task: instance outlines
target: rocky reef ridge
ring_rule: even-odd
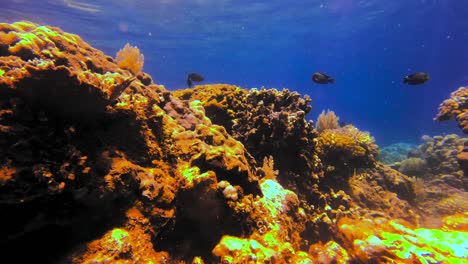
[[[76,35],[66,33],[56,27],[40,26],[26,21],[0,25],[0,209],[3,214],[0,242],[2,257],[20,262],[37,260],[54,263],[389,263],[463,262],[468,250],[463,244],[468,238],[468,216],[466,212],[447,211],[440,215],[436,229],[427,229],[421,225],[425,216],[418,207],[415,180],[377,161],[377,148],[369,134],[350,126],[318,133],[306,116],[311,109],[310,98],[288,90],[260,89],[247,90],[234,85],[216,84],[172,92],[155,83],[149,75],[120,68],[113,58],[92,47]],[[17,255],[18,249],[29,253]]]

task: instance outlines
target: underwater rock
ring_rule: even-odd
[[[180,198],[174,203],[176,196],[192,192],[196,195],[196,191],[178,192],[185,171],[190,168],[208,170],[239,189],[239,195],[261,195],[248,155],[241,144],[227,135],[223,128],[214,128],[204,114],[204,109],[195,104],[185,105],[165,91],[164,87],[151,83],[148,77],[133,78],[130,72],[119,68],[111,58],[92,48],[78,37],[55,28],[23,22],[10,25],[0,24],[0,36],[2,77],[0,81],[0,145],[1,182],[0,209],[11,216],[1,232],[6,234],[0,242],[12,249],[28,240],[37,245],[46,230],[50,239],[60,243],[61,233],[69,237],[70,244],[53,244],[64,249],[80,244],[117,223],[127,222],[127,210],[138,209],[151,224],[152,239],[166,237],[160,234],[179,214],[174,213],[184,199]],[[41,259],[59,257],[54,254],[42,255],[44,247],[34,246]],[[227,201],[221,199],[220,206],[228,208]],[[127,229],[130,237],[140,236]],[[190,212],[190,202],[182,206]],[[217,214],[220,220],[226,218]],[[26,37],[34,41],[26,41]]]
[[[458,126],[462,129],[463,133],[468,134],[468,87],[460,87],[459,89],[451,93],[450,98],[441,103],[439,107],[439,111],[437,115],[434,119],[438,121],[444,121],[449,120],[455,117],[455,119],[458,123]]]

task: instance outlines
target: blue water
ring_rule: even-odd
[[[308,117],[314,120],[323,109],[333,109],[343,121],[354,124],[360,129],[370,131],[380,145],[404,141],[417,141],[423,134],[436,135],[461,132],[454,122],[440,123],[433,121],[438,106],[453,90],[468,84],[468,0],[330,0],[326,1],[304,0],[287,1],[281,0],[256,1],[248,0],[100,0],[96,1],[52,0],[0,0],[0,22],[11,22],[22,20],[57,26],[69,32],[78,34],[93,46],[112,56],[128,42],[139,47],[145,58],[144,71],[150,74],[157,83],[165,85],[168,90],[184,88],[187,72],[203,73],[207,83],[229,83],[245,87],[287,88],[311,96],[313,109]],[[401,84],[402,77],[417,71],[427,71],[432,78],[425,84],[418,87]],[[324,72],[336,78],[336,85],[319,85],[311,82],[310,75],[316,71]]]

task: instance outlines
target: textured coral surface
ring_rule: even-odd
[[[460,87],[459,89],[451,93],[450,98],[441,103],[439,107],[439,111],[434,120],[443,121],[449,120],[453,118],[457,121],[459,126],[465,134],[468,134],[468,87]]]
[[[66,33],[57,28],[20,22],[12,24],[0,24],[0,210],[3,214],[0,229],[0,254],[11,263],[229,263],[452,263],[467,261],[468,217],[465,209],[459,205],[466,197],[460,188],[447,199],[435,219],[422,209],[417,181],[377,161],[377,147],[369,133],[360,131],[351,125],[323,131],[320,135],[306,116],[311,109],[310,98],[288,90],[247,89],[225,84],[197,86],[192,89],[170,92],[153,82],[148,74],[122,69],[114,59],[91,47],[78,36]],[[447,186],[458,185],[459,176],[443,178]],[[429,189],[423,195],[439,195]]]

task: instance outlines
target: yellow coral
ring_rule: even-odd
[[[141,54],[139,49],[135,46],[135,48],[128,43],[122,49],[118,51],[116,55],[116,59],[118,66],[124,69],[126,69],[130,71],[134,74],[138,73],[142,70],[144,62],[144,58],[143,54]]]
[[[378,148],[374,141],[373,137],[370,136],[368,132],[363,132],[350,125],[344,127],[336,129],[328,129],[323,131],[318,138],[318,151],[321,158],[326,164],[328,160],[330,166],[337,167],[350,166],[355,168],[358,167],[373,165],[378,152]]]

